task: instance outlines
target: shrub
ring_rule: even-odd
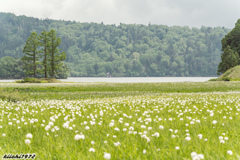
[[[48,78],[33,78],[27,77],[22,80],[15,81],[18,83],[61,83],[61,81],[56,79]]]
[[[229,77],[222,77],[222,80],[225,81],[230,81],[232,79]]]

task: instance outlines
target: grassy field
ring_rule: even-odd
[[[184,160],[199,159],[203,158],[208,160],[225,159],[240,159],[240,88],[240,82],[211,82],[195,83],[185,82],[183,83],[134,83],[130,84],[120,83],[70,83],[48,84],[28,84],[0,83],[0,128],[0,156],[2,157],[6,154],[17,154],[36,153],[36,159],[133,159],[175,159]]]

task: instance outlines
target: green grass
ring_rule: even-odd
[[[218,78],[215,80],[220,81],[240,81],[240,66],[235,66],[235,67],[228,70],[224,73]]]
[[[18,92],[22,96],[28,97],[29,101],[31,99],[62,99],[73,100],[93,98],[100,98],[126,96],[131,96],[151,94],[174,93],[187,93],[210,92],[221,92],[236,91],[240,91],[240,82],[180,82],[178,83],[57,83],[52,84],[48,83],[44,84],[31,84],[27,83],[23,84],[9,83],[0,83],[0,90],[7,92]]]
[[[36,153],[36,159],[103,159],[104,152],[111,154],[111,159],[169,159],[190,160],[192,151],[204,155],[205,159],[215,160],[216,159],[239,159],[240,147],[240,139],[239,135],[240,131],[240,98],[239,94],[240,90],[240,82],[215,82],[193,83],[186,82],[184,83],[144,83],[140,84],[108,83],[32,84],[0,83],[1,93],[8,94],[14,93],[16,97],[26,96],[26,100],[20,98],[16,101],[12,101],[8,99],[0,100],[0,156],[10,153],[14,154],[27,153]],[[73,138],[77,134],[84,134],[86,139],[77,141]],[[33,136],[29,145],[25,144],[26,136],[30,132]],[[219,136],[228,137],[225,143],[220,143]],[[50,129],[46,131],[45,128],[51,121],[53,124]],[[70,128],[64,128],[63,125],[68,121]],[[190,134],[191,140],[186,142],[187,134]],[[89,148],[94,148],[96,152],[89,152]],[[233,153],[233,155],[226,154],[230,149]],[[113,144],[117,142],[121,143],[118,147]],[[159,133],[159,137],[153,136],[156,132]],[[202,134],[202,139],[199,139],[198,134]],[[58,130],[50,131],[57,126]],[[109,124],[114,122],[112,128]],[[143,150],[146,150],[146,154],[143,154]],[[158,127],[163,125],[164,129]],[[103,111],[103,116],[99,113]],[[216,124],[211,123],[216,120]],[[86,125],[90,128],[86,130]],[[91,145],[91,141],[96,142]],[[179,150],[174,149],[179,146]]]

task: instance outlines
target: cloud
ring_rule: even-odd
[[[142,24],[147,24],[150,22],[153,24],[162,24],[171,26],[175,25],[195,27],[208,26],[216,27],[219,26],[224,26],[232,29],[238,18],[240,18],[240,0],[161,0],[20,0],[8,0],[1,2],[0,12],[11,12],[20,15],[33,16],[31,17],[56,19],[73,20],[83,22],[96,22],[98,23],[103,22],[107,24],[131,23]]]

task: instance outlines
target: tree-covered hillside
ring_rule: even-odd
[[[220,27],[213,28],[209,27],[193,28],[176,26],[172,27],[161,25],[142,25],[132,24],[108,25],[93,23],[85,23],[65,21],[61,21],[46,19],[42,20],[24,16],[16,16],[10,13],[0,13],[0,58],[10,56],[19,59],[24,55],[22,51],[26,41],[32,31],[36,31],[38,34],[45,29],[49,32],[52,28],[57,32],[62,41],[60,48],[68,54],[65,62],[71,70],[71,76],[106,76],[106,72],[110,72],[112,76],[215,76],[221,56],[221,39],[231,30]],[[5,70],[3,74],[0,67],[0,78],[8,71]]]

